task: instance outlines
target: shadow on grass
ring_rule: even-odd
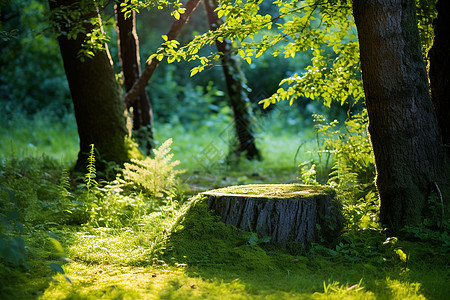
[[[321,298],[322,296],[381,299],[412,299],[416,298],[437,299],[446,299],[450,294],[448,256],[440,253],[434,257],[419,257],[415,258],[412,252],[409,263],[387,262],[376,264],[365,261],[354,263],[321,256],[307,256],[289,257],[289,255],[270,256],[273,263],[254,269],[249,269],[244,266],[216,265],[192,266],[186,270],[187,276],[194,278],[201,278],[203,282],[214,282],[219,285],[235,285],[239,283],[241,294],[251,297],[304,298]]]

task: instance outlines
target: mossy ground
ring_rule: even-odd
[[[6,268],[0,272],[2,284],[0,294],[2,299],[445,299],[450,293],[448,282],[450,276],[447,253],[434,248],[432,244],[413,242],[383,243],[385,237],[377,232],[362,232],[359,242],[355,240],[343,242],[342,249],[314,247],[302,255],[292,255],[264,244],[249,245],[250,234],[224,224],[208,213],[204,202],[200,201],[202,196],[198,196],[180,210],[169,226],[161,226],[162,222],[157,215],[142,216],[137,226],[118,228],[72,226],[52,223],[29,227],[23,235],[27,245],[28,256],[28,268]],[[61,253],[55,252],[46,232],[57,234],[65,251]],[[65,276],[53,273],[49,266],[51,262],[62,263]],[[407,256],[405,260],[399,259],[394,250],[402,249]],[[168,229],[163,239],[159,239],[164,228]]]
[[[264,271],[269,269],[271,265],[271,259],[264,250],[257,246],[252,246],[248,243],[251,234],[241,230],[233,226],[227,225],[220,221],[219,217],[211,215],[207,208],[206,202],[203,196],[197,196],[192,199],[179,214],[167,235],[160,245],[156,245],[156,253],[160,259],[172,265],[178,263],[199,266],[224,266],[228,269],[245,270],[257,270]]]

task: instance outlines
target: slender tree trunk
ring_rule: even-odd
[[[238,156],[244,152],[247,159],[261,159],[261,156],[256,146],[252,125],[252,113],[249,100],[246,91],[244,74],[240,71],[239,63],[233,55],[231,42],[226,39],[222,42],[218,41],[215,42],[217,49],[221,54],[222,68],[226,82],[228,94],[234,118],[236,134],[238,139],[238,147],[235,151]],[[205,0],[204,2],[209,23],[211,30],[215,30],[220,26],[221,21],[215,12],[218,5],[216,0]]]
[[[79,54],[85,39],[85,34],[78,33],[76,38],[68,38],[67,33],[71,32],[71,26],[82,24],[87,34],[94,28],[88,20],[92,17],[98,17],[96,8],[92,2],[73,0],[49,0],[50,7],[60,33],[58,40],[69,86],[72,97],[80,142],[80,150],[75,169],[85,171],[87,157],[91,144],[94,144],[96,151],[97,170],[102,170],[105,166],[101,162],[114,162],[120,165],[128,159],[128,151],[125,140],[128,134],[124,114],[124,107],[120,97],[120,90],[115,78],[111,58],[107,50],[97,50],[94,57],[81,60]],[[71,11],[79,10],[85,17],[80,20],[72,20],[71,24],[66,23],[69,17],[61,18],[62,10],[59,10],[65,6],[69,6]]]
[[[132,105],[140,94],[145,88],[153,74],[160,62],[158,59],[155,58],[148,61],[141,75],[138,80],[137,79],[131,88],[123,97],[123,101],[127,107],[128,106]],[[186,10],[184,14],[181,14],[180,18],[173,23],[167,35],[168,40],[174,40],[178,35],[182,28],[188,21],[192,13],[197,7],[201,0],[189,0],[185,5]]]
[[[132,11],[131,15],[126,20],[119,4],[115,4],[115,13],[117,25],[116,29],[118,37],[118,42],[119,56],[123,74],[125,91],[128,92],[141,74],[141,69],[139,49],[139,42],[136,30],[136,12]],[[152,130],[153,116],[151,101],[148,95],[144,89],[133,104],[126,108],[132,113],[133,121],[133,134],[141,147],[147,150],[147,154],[151,153],[153,136]]]
[[[447,151],[447,155],[450,156],[450,54],[450,1],[446,0],[439,0],[436,5],[438,15],[434,25],[434,30],[435,36],[432,48],[429,52],[429,58],[430,62],[429,73],[432,99],[442,134],[444,143]]]
[[[418,225],[422,220],[422,216],[431,185],[442,180],[445,155],[439,128],[430,97],[427,74],[420,47],[414,0],[353,0],[354,17],[357,25],[360,48],[363,81],[369,118],[369,132],[374,152],[377,172],[376,182],[381,201],[380,216],[382,222],[396,234],[404,225]]]

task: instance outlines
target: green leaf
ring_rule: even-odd
[[[257,245],[258,239],[257,235],[255,234],[257,233],[252,233],[250,236],[248,243],[251,245],[249,246],[253,246],[252,247]]]
[[[62,274],[64,275],[65,273],[63,269],[60,264],[54,263],[50,263],[50,266],[51,270],[57,273]]]
[[[192,77],[199,72],[199,71],[198,67],[196,67],[192,69],[190,73],[190,77]]]
[[[162,61],[164,58],[164,54],[160,53],[159,55],[158,53],[156,58],[158,61]]]
[[[60,242],[57,240],[53,238],[49,238],[52,243],[54,246],[57,252],[61,253],[60,254],[64,253],[64,250]]]

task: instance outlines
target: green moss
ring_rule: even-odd
[[[227,269],[266,270],[270,268],[273,263],[272,259],[260,246],[251,246],[248,242],[250,237],[249,233],[230,225],[226,225],[217,217],[210,214],[207,208],[206,199],[204,196],[200,195],[193,198],[182,210],[162,243],[156,246],[155,252],[159,259],[171,264],[180,263],[186,263],[189,265],[222,265],[227,267]]]
[[[254,198],[279,199],[304,198],[334,193],[334,190],[328,187],[297,184],[252,184],[248,185],[231,186],[206,192],[204,193],[208,195],[250,195]]]

